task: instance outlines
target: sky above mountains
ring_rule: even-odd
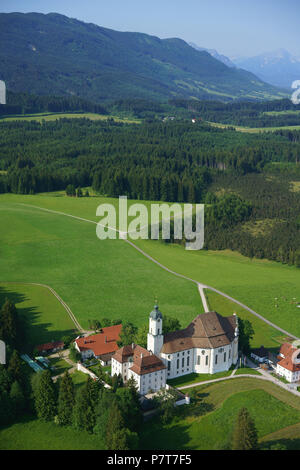
[[[179,37],[189,42],[193,42],[200,46],[217,49],[221,53],[231,57],[244,56],[253,56],[264,52],[282,48],[286,49],[293,54],[300,57],[300,4],[299,0],[252,0],[248,2],[241,0],[133,0],[42,0],[0,0],[0,13],[17,12],[35,12],[46,13],[55,12],[87,22],[122,31],[129,31],[142,32],[163,38],[172,37]]]

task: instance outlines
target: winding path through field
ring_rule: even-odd
[[[38,283],[23,282],[5,281],[0,281],[6,284],[15,284],[28,285],[39,286],[48,289],[57,299],[67,312],[75,326],[77,330],[83,333],[85,331],[81,326],[70,308],[62,299],[55,290],[51,287],[47,285]]]
[[[222,381],[243,378],[248,377],[246,378],[251,378],[268,381],[273,383],[278,386],[290,392],[299,397],[300,397],[300,392],[297,392],[299,391],[293,389],[287,388],[286,384],[283,383],[279,380],[271,376],[269,377],[265,375],[242,374],[238,375],[233,375],[226,377],[204,381],[193,384],[183,386],[179,387],[175,387],[179,390],[184,390],[196,387],[198,386],[210,384]]]
[[[176,272],[170,269],[155,259],[140,248],[135,245],[132,241],[126,239],[126,233],[122,232],[120,238],[142,254],[145,257],[166,271],[176,276],[192,282],[197,285],[205,311],[208,311],[209,309],[204,293],[204,289],[208,289],[215,292],[240,306],[273,328],[294,339],[299,339],[298,337],[276,325],[241,302],[225,293],[216,289],[215,288],[201,283],[182,274]],[[30,204],[18,203],[20,205],[40,210],[59,215],[70,217],[78,220],[97,225],[101,225],[103,227],[107,226],[94,221],[77,216],[62,212],[44,208]],[[74,315],[69,308],[55,292],[58,299],[64,306],[74,322],[80,327],[79,330],[83,331]],[[111,227],[106,227],[118,232],[120,231]],[[45,286],[51,289],[49,286]]]

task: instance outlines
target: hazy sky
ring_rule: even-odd
[[[0,0],[0,12],[30,12],[34,11],[44,13],[55,12],[102,26],[122,31],[135,31],[148,33],[162,38],[171,37],[179,37],[189,42],[193,42],[203,47],[214,48],[225,55],[234,56],[248,56],[281,48],[286,49],[300,58],[300,0]]]

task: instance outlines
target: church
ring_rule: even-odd
[[[163,335],[163,316],[156,304],[149,317],[149,330],[147,338],[147,349],[134,344],[119,349],[112,358],[112,375],[121,374],[124,382],[133,377],[136,381],[139,393],[143,395],[147,394],[150,390],[157,391],[166,386],[167,380],[193,373],[206,374],[212,374],[229,370],[232,365],[237,363],[238,357],[238,340],[239,334],[237,314],[227,317],[223,317],[215,312],[209,312],[199,315],[189,324],[187,328]]]

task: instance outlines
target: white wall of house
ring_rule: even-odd
[[[296,382],[300,380],[300,371],[294,372],[290,371],[287,369],[278,364],[277,363],[276,372],[277,374],[283,377],[289,382],[291,383]]]
[[[122,364],[113,358],[112,359],[112,371],[111,369],[112,376],[121,374],[124,382],[128,381],[132,377],[135,379],[139,393],[143,395],[147,394],[150,390],[157,391],[166,386],[166,371],[164,368],[163,370],[146,374],[140,375],[136,373],[131,370],[132,365],[132,361],[126,362]]]
[[[166,368],[158,371],[146,374],[140,375],[137,374],[131,370],[129,370],[129,378],[132,377],[134,378],[137,384],[138,390],[141,395],[145,395],[151,390],[155,392],[158,391],[166,386]]]
[[[252,353],[250,355],[252,358],[260,363],[263,363],[267,358],[266,356],[264,357],[257,356],[256,354]]]
[[[94,357],[94,352],[91,350],[87,350],[81,351],[79,347],[75,341],[75,349],[79,352],[80,352],[82,360],[84,360],[88,359],[92,357]]]

